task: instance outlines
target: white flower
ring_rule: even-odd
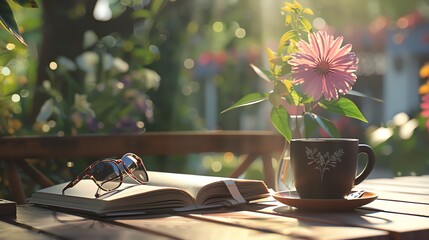
[[[87,100],[87,96],[85,95],[75,94],[75,99],[73,107],[78,111],[82,113],[90,115],[91,117],[95,117],[95,113],[91,108],[89,103]]]

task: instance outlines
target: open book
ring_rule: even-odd
[[[109,216],[154,213],[173,211],[184,211],[203,208],[226,206],[241,204],[254,200],[269,196],[268,190],[264,182],[259,180],[254,180],[214,177],[184,174],[157,172],[148,172],[149,178],[148,184],[144,185],[136,184],[128,178],[124,178],[124,182],[117,190],[106,192],[99,190],[102,194],[97,198],[94,196],[98,189],[97,185],[90,179],[81,180],[78,184],[71,188],[66,190],[65,195],[62,194],[62,190],[67,183],[60,184],[40,190],[32,194],[29,202],[35,204],[81,211],[102,216]]]

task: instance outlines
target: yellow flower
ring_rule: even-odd
[[[267,48],[266,51],[268,57],[268,61],[270,65],[270,67],[273,67],[276,63],[277,61],[278,63],[278,58],[277,53],[272,50],[269,48]]]
[[[429,79],[426,83],[421,86],[420,86],[419,90],[419,94],[425,94],[429,93]],[[429,68],[428,69],[429,71]]]
[[[293,4],[294,7],[300,11],[304,10],[303,9],[302,5],[298,2],[295,0]]]
[[[425,64],[420,70],[420,77],[423,78],[428,78],[429,76],[429,62]]]
[[[285,2],[284,5],[283,9],[282,7],[281,10],[289,13],[293,11],[292,10],[293,5],[291,3]]]

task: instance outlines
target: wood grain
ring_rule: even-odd
[[[0,138],[0,159],[6,161],[21,158],[42,158],[57,159],[87,157],[107,157],[114,156],[119,157],[123,155],[125,151],[133,152],[140,155],[165,155],[214,152],[234,152],[244,154],[280,153],[284,146],[284,139],[279,135],[271,132],[257,131],[192,131],[188,132],[153,132],[141,134],[97,135],[90,135],[68,136],[63,137],[53,136],[11,137],[6,137]]]
[[[26,226],[30,226],[35,229],[60,237],[70,239],[172,239],[172,236],[165,236],[162,232],[158,233],[141,231],[121,226],[118,226],[109,222],[100,221],[96,219],[86,218],[78,216],[27,205],[18,207],[18,215],[16,221],[18,223]]]
[[[389,239],[388,232],[384,231],[355,227],[336,225],[331,225],[322,223],[315,221],[308,221],[295,218],[249,211],[235,211],[233,212],[224,212],[200,214],[190,214],[189,216],[199,219],[207,220],[244,228],[252,228],[260,231],[273,232],[294,238],[311,239],[352,239],[356,238],[363,239]]]
[[[175,236],[180,239],[205,239],[209,240],[228,239],[290,239],[289,237],[280,235],[276,233],[260,231],[248,228],[240,228],[223,224],[188,218],[180,216],[170,216],[168,217],[161,217],[126,219],[116,220],[116,221],[126,225],[140,228],[146,228],[157,229],[167,234]]]
[[[342,212],[311,212],[303,211],[280,204],[276,206],[269,206],[257,211],[305,220],[318,222],[322,223],[367,228],[385,231],[389,232],[389,235],[395,239],[423,239],[429,235],[429,221],[427,217],[416,216],[412,215],[394,213],[382,212],[384,211],[358,209],[358,210]]]
[[[35,240],[41,240],[58,239],[58,237],[57,236],[53,236],[34,230],[29,229],[14,225],[12,223],[2,222],[0,218],[0,239],[4,239],[25,240],[30,240],[28,239]]]

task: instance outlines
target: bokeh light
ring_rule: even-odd
[[[316,29],[321,30],[326,28],[326,22],[323,18],[317,17],[319,18],[315,18],[313,21],[313,24]]]
[[[397,27],[401,29],[404,29],[408,27],[409,25],[409,20],[407,18],[403,17],[402,17],[398,19],[396,23]]]
[[[184,60],[184,67],[187,69],[193,69],[195,64],[194,60],[193,60],[189,58],[188,58]]]
[[[224,158],[225,162],[230,163],[234,161],[235,157],[235,155],[231,152],[225,152],[224,154]]]
[[[243,28],[237,28],[235,31],[235,36],[238,38],[244,38],[246,35],[246,30]]]
[[[408,122],[410,118],[409,117],[406,113],[402,112],[397,114],[392,118],[392,123],[397,126],[400,126]]]
[[[16,46],[14,45],[16,44],[11,43],[7,43],[6,45],[6,49],[9,50],[14,50]]]
[[[215,172],[219,172],[222,170],[222,166],[223,167],[221,162],[219,161],[214,161],[211,166],[212,171]]]
[[[10,69],[7,67],[2,67],[1,71],[1,75],[2,74],[6,76],[9,76],[10,74]]]
[[[58,64],[55,62],[50,62],[49,67],[51,70],[56,70],[58,68]]]
[[[217,21],[213,23],[213,27],[212,25],[214,31],[217,32],[222,32],[224,29],[224,24],[222,22],[218,21]]]
[[[143,121],[137,121],[136,124],[137,127],[141,129],[144,128],[145,125]]]
[[[11,72],[9,68],[5,66],[6,67],[2,67],[1,72],[1,74],[5,75],[3,76],[8,76],[12,73]]]
[[[99,21],[107,21],[111,20],[113,14],[110,8],[110,5],[109,0],[98,0],[96,3],[93,13],[94,18]]]
[[[46,133],[50,131],[51,127],[47,124],[43,124],[41,130],[42,128],[42,131]]]
[[[21,97],[17,94],[13,94],[11,97],[12,102],[15,102],[16,103],[20,101]]]
[[[20,91],[20,95],[22,98],[26,98],[29,97],[30,93],[31,92],[27,89],[23,89]]]
[[[197,32],[199,28],[199,26],[197,22],[193,21],[192,21],[188,23],[187,28],[187,32],[191,34],[193,34]]]
[[[117,88],[120,89],[124,89],[125,86],[123,82],[117,82],[116,85]]]

